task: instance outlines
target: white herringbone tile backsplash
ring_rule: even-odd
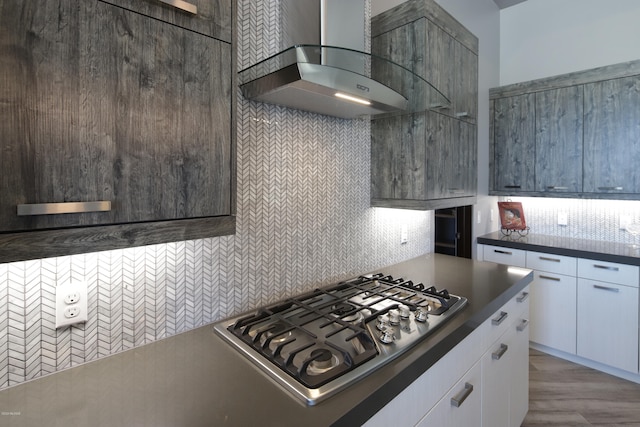
[[[167,337],[300,292],[423,254],[431,249],[431,213],[369,208],[369,125],[367,121],[348,121],[246,101],[239,95],[238,115],[237,234],[230,236],[0,265],[0,389]],[[239,67],[247,66],[278,51],[278,39],[274,36],[279,28],[278,3],[240,0],[238,6],[239,26]],[[55,287],[69,280],[85,281],[88,286],[89,322],[79,327],[55,329],[54,306]],[[399,245],[401,224],[408,224],[410,240],[406,245]]]

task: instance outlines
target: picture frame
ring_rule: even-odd
[[[499,213],[502,229],[511,230],[527,230],[526,222],[521,202],[498,202]]]

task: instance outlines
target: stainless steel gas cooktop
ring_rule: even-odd
[[[272,379],[309,405],[313,405],[326,398],[392,360],[425,338],[467,304],[466,298],[450,294],[446,291],[381,274],[363,276],[326,288],[319,289],[214,325],[215,331],[247,357]]]

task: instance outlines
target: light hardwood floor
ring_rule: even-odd
[[[640,426],[640,385],[585,367],[530,349],[530,355],[529,412],[521,427],[538,426]]]

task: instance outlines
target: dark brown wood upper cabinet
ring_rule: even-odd
[[[21,2],[0,1],[0,28],[2,35],[2,60],[0,64],[0,119],[2,162],[0,196],[0,234],[0,239],[15,239],[15,232],[31,231],[21,234],[24,242],[39,238],[49,242],[50,252],[19,247],[20,259],[104,249],[232,233],[234,228],[228,219],[234,214],[232,116],[232,81],[233,67],[231,43],[97,0],[26,0]],[[18,205],[110,201],[110,211],[38,215],[18,215]],[[215,2],[222,15],[231,14],[231,2]],[[149,8],[167,13],[161,3],[140,1],[150,4]],[[149,232],[151,222],[159,222],[157,228],[166,230],[155,235]],[[207,218],[200,227],[193,220]],[[211,27],[230,26],[224,22]],[[181,226],[179,220],[192,220]],[[0,252],[0,262],[7,258]],[[65,234],[64,229],[76,229]]]

